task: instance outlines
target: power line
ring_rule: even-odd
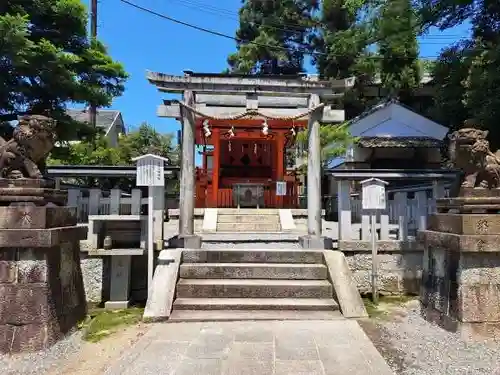
[[[241,44],[247,44],[254,45],[260,47],[278,50],[286,51],[290,51],[290,49],[285,47],[279,46],[275,46],[267,44],[250,41],[246,41],[214,30],[209,29],[199,26],[183,21],[177,19],[157,12],[153,10],[133,3],[127,0],[120,0],[121,2],[139,10],[143,11],[147,13],[183,26],[184,26],[203,32],[207,33],[227,39],[229,39]],[[304,55],[317,56],[326,56],[329,54],[325,53],[303,50],[298,52],[302,52]],[[439,56],[419,56],[421,58],[432,59]],[[383,57],[379,56],[367,56],[367,58],[379,59]],[[302,46],[303,49],[306,46]]]
[[[198,11],[206,11],[217,16],[222,17],[229,18],[235,20],[239,20],[238,15],[233,11],[226,9],[213,6],[206,3],[202,1],[190,0],[170,0],[171,2],[176,3],[187,8],[192,9]],[[298,28],[297,29],[298,32],[303,32],[305,27],[303,25],[286,23],[278,23],[266,21],[267,22],[260,25],[282,31],[290,32],[291,30],[286,29],[282,27]],[[441,40],[448,39],[453,39],[463,37],[462,35],[454,35],[450,34],[448,35],[420,35],[421,38]]]
[[[228,18],[239,21],[239,16],[235,12],[225,9],[212,6],[205,3],[204,2],[184,0],[170,0],[173,2],[177,3],[182,6],[195,10],[200,10],[200,8],[204,8],[203,11],[207,11],[217,16],[222,17]],[[292,32],[303,33],[306,28],[304,25],[288,23],[279,23],[267,21],[265,23],[261,23],[260,26],[265,26],[277,30],[288,32]],[[287,27],[291,29],[283,28]],[[296,30],[289,30],[294,29]]]

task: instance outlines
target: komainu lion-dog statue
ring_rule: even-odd
[[[55,131],[55,126],[56,122],[52,119],[41,115],[27,115],[19,118],[19,122],[13,133],[13,138],[7,141],[0,136],[0,178],[18,179],[22,178],[41,179],[43,176],[38,166],[48,155],[52,149],[56,140]]]
[[[454,132],[449,135],[450,142],[449,147],[450,158],[456,168],[462,170],[464,174],[464,179],[461,185],[462,188],[486,188],[495,189],[500,187],[500,150],[495,153],[491,152],[487,138],[488,131],[471,128],[464,128]]]

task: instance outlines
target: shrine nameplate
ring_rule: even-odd
[[[287,186],[286,181],[277,181],[276,184],[276,195],[279,196],[285,196],[286,194],[286,188]]]

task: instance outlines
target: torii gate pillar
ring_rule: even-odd
[[[182,136],[180,196],[179,238],[180,242],[179,247],[194,249],[201,248],[201,237],[194,234],[195,182],[195,121],[194,114],[185,108],[182,108]],[[193,91],[188,90],[184,92],[184,102],[189,105],[193,105],[195,101]]]
[[[303,248],[312,249],[332,249],[332,240],[328,238],[322,237],[322,217],[321,194],[321,155],[320,132],[320,121],[322,113],[322,106],[310,113],[308,128],[308,157],[307,188],[308,234],[299,238],[300,243]],[[312,109],[320,106],[320,99],[318,94],[312,94],[309,99],[309,108]]]

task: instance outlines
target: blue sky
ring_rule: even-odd
[[[157,118],[155,109],[167,95],[158,91],[144,79],[147,70],[179,75],[186,69],[198,72],[220,72],[227,67],[226,57],[236,49],[234,41],[191,29],[168,21],[134,8],[117,0],[100,0],[98,14],[98,38],[104,42],[113,58],[123,63],[126,70],[130,75],[124,95],[114,101],[112,108],[122,111],[127,126],[135,127],[145,120],[161,132],[176,132],[180,126],[176,120]],[[240,0],[219,0],[215,2],[208,0],[129,0],[134,3],[141,6],[183,21],[233,36],[238,25],[238,10],[241,4]],[[436,56],[442,48],[456,40],[467,35],[467,25],[442,32],[432,30],[428,36],[421,38],[421,55],[427,57]],[[314,73],[314,66],[307,69]],[[84,0],[88,7],[90,1]]]

